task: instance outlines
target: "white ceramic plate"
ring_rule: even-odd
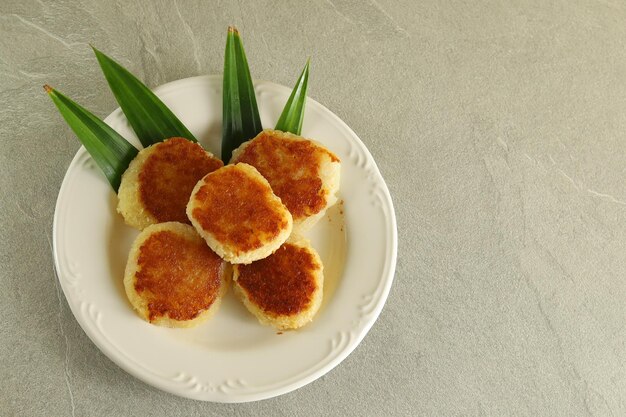
[[[396,263],[397,237],[395,216],[388,190],[370,153],[351,129],[323,105],[308,99],[302,134],[320,141],[342,159],[340,200],[308,235],[321,257],[325,267],[324,302],[314,322],[297,331],[279,333],[260,324],[229,292],[215,317],[205,324],[192,329],[169,329],[148,324],[135,314],[126,298],[123,286],[123,273],[129,248],[138,232],[126,226],[116,211],[116,196],[83,147],[78,151],[67,172],[58,197],[54,221],[54,257],[59,280],[73,314],[90,339],[113,361],[132,375],[164,391],[193,399],[221,402],[244,402],[268,398],[292,391],[322,376],[342,361],[361,341],[380,313],[392,283]],[[211,152],[218,155],[221,138],[221,77],[203,76],[171,82],[156,89],[156,93]],[[269,82],[258,82],[256,92],[263,125],[273,127],[290,92],[288,88]],[[122,112],[118,108],[105,121],[121,134],[139,145]]]

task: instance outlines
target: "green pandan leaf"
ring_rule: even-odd
[[[144,147],[172,137],[183,137],[195,142],[197,141],[193,135],[171,111],[149,88],[122,66],[100,51],[92,47],[102,70],[108,82],[109,86],[126,117]]]
[[[118,190],[122,175],[139,151],[109,126],[90,112],[48,85],[44,85],[44,88],[65,120],[105,175],[115,192]]]
[[[233,27],[229,27],[225,51],[223,82],[223,114],[222,137],[222,159],[226,164],[230,159],[233,151],[244,142],[256,136],[262,129],[253,85],[242,41],[238,31]]]
[[[300,135],[302,127],[306,100],[309,74],[309,59],[307,62],[283,110],[275,128],[275,129]]]

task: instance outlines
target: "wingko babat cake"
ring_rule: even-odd
[[[232,163],[244,162],[253,166],[266,178],[275,194],[281,199],[293,217],[294,233],[300,234],[311,228],[337,200],[336,196],[340,182],[340,160],[336,155],[315,141],[281,131],[268,129],[263,131],[253,139],[244,143],[233,152]]]
[[[140,230],[152,224],[171,221],[183,223],[190,223],[186,214],[186,207],[193,189],[199,180],[207,174],[223,166],[222,161],[203,149],[199,144],[183,138],[172,138],[150,146],[140,151],[123,175],[118,193],[118,205],[117,210],[123,217],[127,224]]]
[[[139,316],[151,323],[169,327],[192,327],[210,318],[218,308],[230,280],[231,270],[230,266],[211,250],[191,226],[174,222],[168,222],[147,227],[141,232],[132,245],[126,267],[124,281],[125,290],[129,300]]]
[[[253,167],[247,164],[240,163],[235,165],[228,165],[206,175],[196,186],[193,191],[187,207],[187,214],[192,224],[213,250],[224,259],[232,264],[247,263],[267,257],[286,241],[292,230],[292,217],[290,213],[273,191],[265,178]]]
[[[263,259],[247,265],[233,265],[233,286],[235,294],[239,297],[250,312],[263,324],[269,325],[281,330],[300,328],[310,322],[318,311],[322,301],[323,291],[323,266],[318,254],[311,246],[308,241],[302,238],[292,237],[273,254]]]

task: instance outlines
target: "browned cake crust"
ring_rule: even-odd
[[[223,162],[207,152],[198,144],[183,138],[172,138],[142,150],[132,162],[123,177],[118,195],[119,199],[118,211],[122,214],[129,225],[142,229],[151,224],[172,221],[190,224],[186,214],[186,206],[192,191],[197,182],[205,175],[223,166]]]
[[[207,175],[198,183],[192,194],[187,209],[187,213],[193,224],[210,247],[226,260],[232,263],[248,263],[269,255],[285,241],[291,232],[292,224],[291,216],[281,201],[273,192],[266,180],[252,167],[246,164],[238,164],[226,166]]]
[[[293,242],[284,243],[274,254],[266,258],[247,265],[234,265],[234,286],[236,294],[243,299],[245,305],[262,323],[269,324],[280,329],[298,328],[310,321],[321,303],[323,280],[323,267],[318,255],[306,241]]]
[[[212,307],[217,305],[225,289],[227,278],[225,276],[227,267],[221,258],[211,250],[190,226],[178,223],[170,222],[147,227],[140,235],[131,250],[126,271],[125,282],[126,291],[131,303],[142,317],[152,323],[175,327],[188,327],[204,315],[210,312]]]
[[[158,222],[175,221],[185,223],[189,223],[185,210],[192,191],[197,182],[205,175],[223,166],[222,160],[208,156],[205,150],[198,144],[182,138],[173,138],[156,145],[159,151],[153,153],[144,164],[139,176],[141,200],[148,211],[154,215]]]
[[[333,164],[339,164],[339,158],[334,154],[322,146],[310,140],[290,134],[273,130],[265,130],[256,137],[243,145],[234,153],[233,161],[247,163],[255,167],[269,182],[275,194],[279,196],[292,215],[296,224],[309,217],[316,215],[334,203],[334,196],[337,187],[325,183],[324,177],[328,175],[327,168]]]

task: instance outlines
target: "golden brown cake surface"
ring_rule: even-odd
[[[147,211],[159,222],[173,221],[190,224],[185,211],[192,191],[197,182],[205,175],[223,166],[222,160],[209,156],[200,145],[183,138],[172,138],[156,145],[155,149],[144,163],[139,174],[139,190],[141,202]]]
[[[245,254],[263,248],[268,244],[272,246],[267,253],[261,253],[260,257],[267,256],[285,241],[291,230],[291,216],[264,178],[251,166],[244,164],[226,166],[205,176],[198,184],[191,197],[188,208],[188,214],[196,228],[214,250],[228,261],[235,263],[247,263],[257,259],[246,259]],[[245,259],[233,259],[241,255]]]
[[[277,131],[265,130],[258,135],[255,139],[246,144],[242,151],[236,154],[235,161],[248,163],[256,168],[267,179],[276,195],[278,195],[291,213],[295,221],[315,214],[326,208],[328,201],[328,190],[324,187],[320,172],[324,161],[339,162],[338,158],[333,153],[311,141],[292,135]]]
[[[205,243],[199,236],[195,239],[191,240],[172,231],[159,231],[149,236],[140,247],[137,259],[138,270],[135,275],[134,287],[138,295],[147,301],[149,322],[166,315],[173,320],[191,320],[210,307],[219,294],[223,262]]]
[[[275,253],[268,257],[250,264],[237,266],[237,284],[244,289],[249,299],[267,315],[296,315],[310,307],[314,292],[319,288],[316,277],[321,267],[315,256],[308,249],[285,242]]]

